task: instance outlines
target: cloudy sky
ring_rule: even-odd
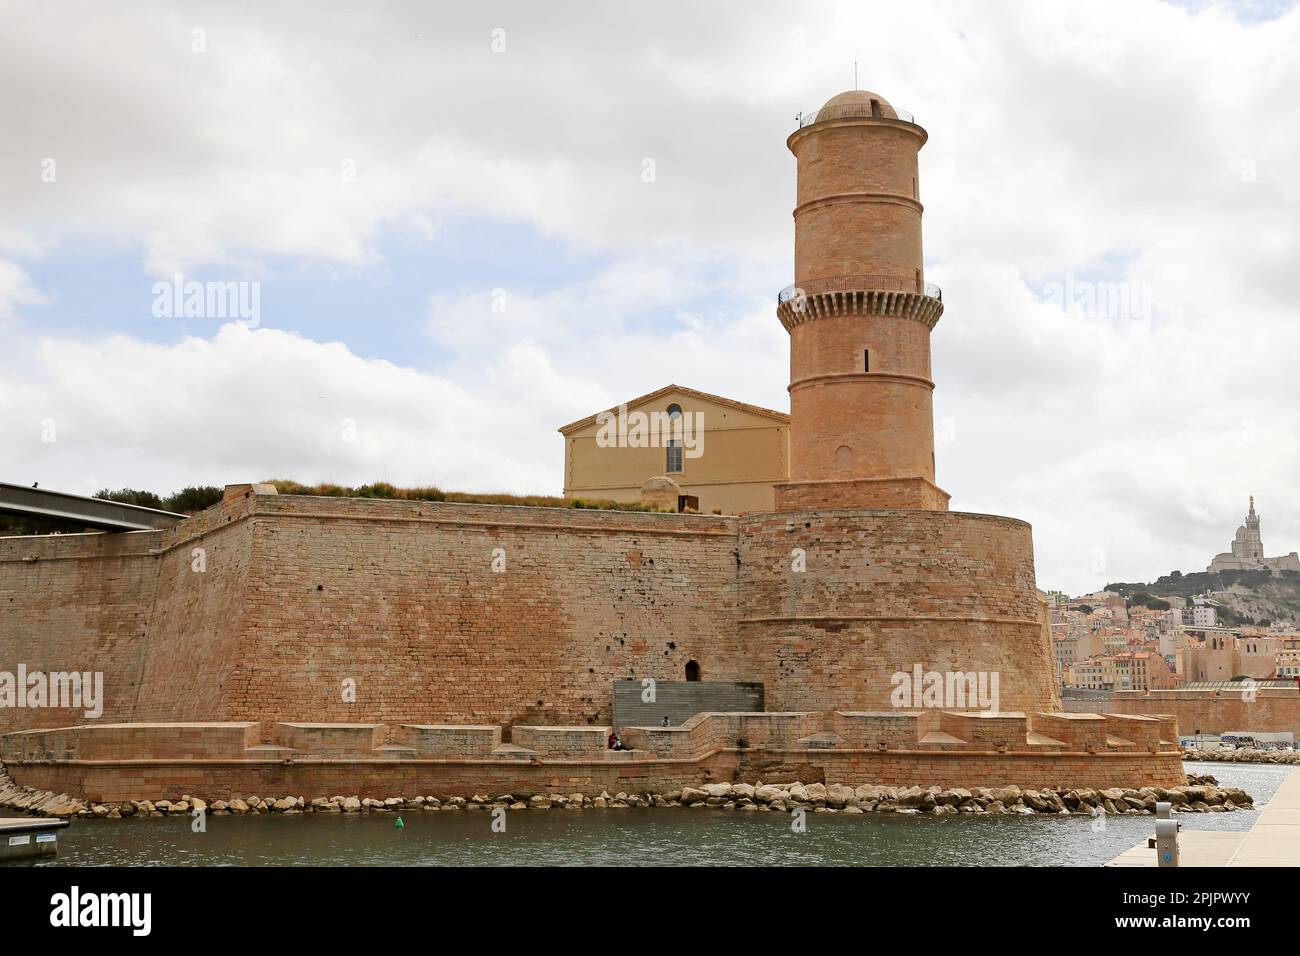
[[[774,315],[774,293],[791,281],[794,161],[783,145],[795,118],[854,82],[913,112],[931,136],[920,160],[928,278],[944,287],[946,311],[933,336],[939,480],[957,509],[1020,516],[1034,523],[1040,586],[1078,591],[1202,566],[1228,543],[1253,492],[1270,554],[1300,548],[1297,273],[1300,257],[1300,16],[1293,2],[935,2],[566,4],[554,2],[223,5],[1,2],[0,38],[0,479],[88,493],[106,485],[156,489],[282,477],[307,481],[433,483],[451,489],[559,494],[562,484],[561,424],[671,382],[787,410],[787,337]],[[258,290],[257,308],[203,316],[176,314],[155,290],[176,277]]]

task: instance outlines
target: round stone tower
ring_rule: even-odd
[[[790,481],[777,484],[777,509],[894,509],[946,510],[949,496],[935,485],[930,333],[943,311],[940,290],[924,281],[917,155],[927,139],[926,131],[875,93],[854,90],[836,95],[815,113],[801,117],[800,126],[786,141],[798,164],[795,222],[795,284],[780,294],[777,313],[791,338]]]

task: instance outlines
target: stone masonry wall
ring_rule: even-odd
[[[682,679],[688,660],[696,660],[705,679],[736,680],[743,677],[735,634],[735,518],[265,495],[233,485],[222,504],[165,532],[0,539],[0,670],[100,669],[105,675],[105,720],[244,720],[474,722],[537,724],[610,721],[610,682],[630,678]],[[80,723],[81,712],[0,708],[0,731]],[[344,694],[347,680],[355,681],[355,699]]]
[[[741,519],[741,639],[753,651],[751,678],[765,682],[769,710],[891,710],[892,675],[921,665],[925,671],[998,673],[1000,709],[1033,712],[1058,710],[1051,653],[1035,585],[1030,526],[1014,519],[940,511],[823,511],[750,515]],[[804,556],[806,571],[794,571],[796,548]]]
[[[53,536],[0,538],[0,669],[14,675],[22,664],[30,671],[76,671],[104,673],[104,717],[130,716],[140,689],[157,578],[157,550],[163,532],[138,532],[125,534],[72,534]],[[0,708],[0,733],[30,727],[57,727],[84,721],[84,710],[65,708],[21,709]]]
[[[763,681],[769,710],[889,710],[892,674],[919,665],[939,671],[997,671],[1002,710],[1056,711],[1051,663],[1035,589],[1029,527],[1011,519],[943,512],[794,512],[737,518],[273,495],[233,485],[222,504],[163,533],[0,539],[0,667],[103,669],[110,721],[263,720],[502,725],[569,725],[611,723],[610,683],[630,679],[681,680],[693,660],[703,681]],[[81,723],[79,713],[0,709],[0,730]],[[807,572],[790,571],[795,547],[806,553]]]
[[[1300,740],[1300,695],[1295,688],[1281,689],[1262,689],[1254,691],[1254,700],[1245,700],[1241,692],[1223,691],[1217,695],[1212,691],[1193,691],[1115,692],[1105,708],[1108,712],[1131,714],[1163,713],[1176,716],[1181,734],[1219,734],[1232,731],[1291,732]]]
[[[238,655],[225,697],[223,719],[292,718],[297,720],[521,724],[606,723],[611,719],[610,682],[630,678],[680,679],[689,660],[696,660],[707,679],[736,680],[743,676],[735,632],[735,519],[696,516],[256,495]],[[355,701],[344,695],[345,681],[355,681]]]

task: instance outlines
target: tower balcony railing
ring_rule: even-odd
[[[814,110],[797,115],[798,129],[820,122],[842,119],[874,118],[879,119],[894,119],[885,114],[878,103],[848,103]],[[898,120],[915,125],[915,117],[908,110],[893,108]]]
[[[782,290],[778,296],[778,306],[784,305],[800,296],[806,297],[828,293],[844,292],[885,291],[911,293],[942,301],[942,290],[935,284],[904,277],[885,275],[853,275],[818,279],[792,285]]]

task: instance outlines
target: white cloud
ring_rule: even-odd
[[[386,229],[411,230],[444,256],[450,216],[484,227],[510,219],[611,265],[507,293],[507,311],[492,313],[488,287],[466,297],[430,288],[429,334],[443,352],[436,376],[277,332],[227,328],[213,338],[157,347],[104,333],[74,341],[9,329],[22,377],[0,382],[14,469],[38,471],[44,483],[175,485],[287,474],[306,479],[436,481],[450,487],[558,491],[561,453],[555,425],[671,381],[785,408],[786,344],[770,300],[789,279],[794,162],[782,145],[793,117],[848,85],[855,58],[864,84],[914,112],[930,134],[921,173],[930,277],[944,285],[947,311],[935,334],[936,413],[956,437],[939,447],[940,482],[959,505],[1034,519],[1042,585],[1082,589],[1199,565],[1227,544],[1250,492],[1260,497],[1270,551],[1300,548],[1300,504],[1291,497],[1296,464],[1294,263],[1300,255],[1299,13],[1293,7],[1266,21],[1223,4],[1117,0],[1080,4],[1020,0],[992,18],[980,4],[665,4],[591,13],[587,4],[340,7],[301,3],[251,11],[155,4],[32,8],[0,37],[0,90],[7,144],[0,165],[0,317],[38,315],[29,262],[66,244],[97,241],[138,248],[146,272],[163,277],[207,262],[258,275],[275,259],[365,268],[379,260]],[[1138,320],[1071,314],[1043,301],[1046,284],[1066,278],[1135,283],[1151,292],[1151,314]],[[68,443],[32,445],[30,427],[49,413],[67,422]],[[360,424],[356,446],[338,447],[337,422],[351,412]],[[490,51],[493,28],[506,29],[506,53]],[[206,53],[190,51],[194,28],[206,29]],[[45,158],[57,160],[56,182],[40,180]],[[654,160],[655,182],[642,181],[643,160]],[[1105,572],[1091,569],[1095,549],[1105,550]]]
[[[33,285],[27,273],[14,262],[0,258],[0,330],[15,321],[17,308],[21,306],[41,305],[48,301],[48,297]]]
[[[359,358],[338,343],[316,343],[286,332],[228,324],[209,340],[192,338],[171,346],[148,345],[119,335],[95,342],[44,337],[30,347],[31,364],[22,379],[0,394],[4,442],[36,479],[54,474],[80,492],[127,483],[167,492],[188,483],[223,483],[279,477],[359,483],[391,479],[465,488],[538,489],[550,476],[550,470],[514,454],[508,436],[510,420],[530,413],[491,400],[491,393],[472,395],[455,383],[378,360]],[[56,424],[56,441],[43,443],[40,430],[47,419]]]

